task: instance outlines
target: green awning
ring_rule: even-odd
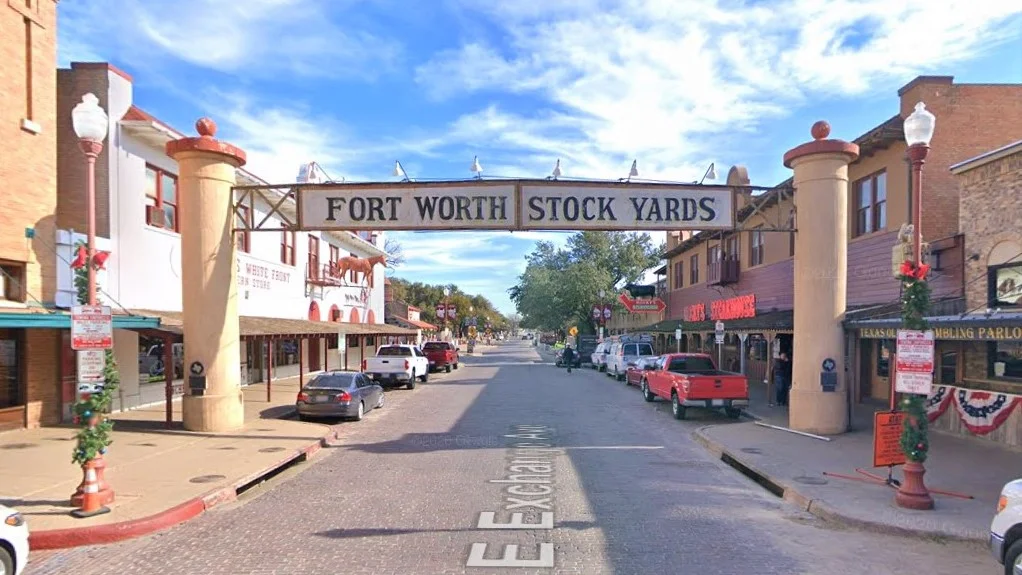
[[[63,311],[42,311],[4,312],[0,311],[0,328],[22,328],[29,329],[34,328],[71,329],[71,315]],[[159,329],[160,322],[158,318],[133,315],[126,315],[114,314],[112,319],[113,328],[134,330],[143,329]]]

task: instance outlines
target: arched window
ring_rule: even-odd
[[[357,308],[352,308],[350,313],[349,320],[350,323],[361,323],[360,317]]]
[[[332,305],[330,311],[329,317],[331,322],[338,322],[342,321],[341,312],[337,305]]]
[[[366,322],[368,324],[375,324],[376,320],[374,311],[370,309],[370,310],[367,311]]]
[[[311,321],[320,321],[320,310],[318,304],[315,302],[311,302],[309,307],[308,314],[308,319]]]

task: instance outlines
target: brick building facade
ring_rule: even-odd
[[[0,61],[0,159],[0,179],[5,185],[3,200],[4,225],[0,225],[0,398],[0,430],[56,422],[59,418],[59,392],[57,368],[54,356],[58,341],[58,331],[33,327],[47,324],[47,308],[52,307],[56,290],[54,272],[55,252],[52,248],[57,191],[56,182],[56,124],[55,113],[56,51],[56,2],[52,0],[31,0],[0,5]]]
[[[1022,121],[1006,122],[1006,118],[1022,119],[1022,85],[985,85],[955,84],[952,77],[923,76],[911,81],[900,90],[896,114],[854,140],[862,154],[849,166],[847,295],[849,331],[846,343],[847,373],[855,400],[886,404],[890,397],[890,363],[893,346],[889,328],[899,321],[900,287],[893,270],[892,257],[901,226],[910,221],[912,178],[907,159],[902,122],[921,100],[938,120],[924,174],[922,230],[934,269],[930,280],[937,313],[961,313],[966,307],[963,296],[965,241],[959,231],[959,184],[949,169],[953,164],[1022,138]],[[740,364],[752,380],[765,379],[778,352],[791,351],[794,239],[791,229],[797,229],[791,180],[767,192],[738,198],[739,231],[702,233],[668,242],[668,319],[646,328],[672,348],[674,329],[683,328],[682,349],[715,349],[712,334],[716,319],[724,321],[726,334],[723,354],[726,366]],[[938,343],[938,372],[960,381],[962,360],[958,342]],[[749,178],[736,166],[728,178],[734,186]],[[811,268],[812,273],[835,273],[823,263]]]

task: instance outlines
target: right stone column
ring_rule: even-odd
[[[824,435],[845,433],[848,425],[848,385],[845,371],[843,322],[846,310],[848,227],[848,165],[859,157],[859,147],[854,143],[829,139],[830,125],[821,121],[811,127],[814,140],[788,151],[784,156],[784,165],[794,171],[796,222],[794,265],[794,297],[793,378],[789,404],[789,426],[795,430]],[[836,386],[829,387],[830,379],[825,373],[836,374]]]

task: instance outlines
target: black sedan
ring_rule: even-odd
[[[300,420],[306,420],[317,418],[346,418],[358,421],[362,419],[367,411],[384,405],[385,398],[383,388],[367,378],[362,373],[346,371],[333,371],[319,374],[302,389],[296,400],[296,407]]]

